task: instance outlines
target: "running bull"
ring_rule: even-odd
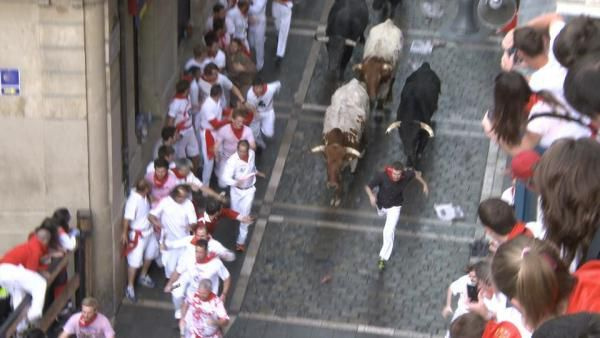
[[[386,21],[371,28],[365,44],[362,63],[357,64],[353,67],[360,79],[366,83],[371,105],[371,109],[382,108],[384,102],[390,101],[394,81],[399,58],[402,50],[403,38],[402,31],[395,25],[391,19],[387,19]]]
[[[335,74],[337,80],[342,81],[344,72],[353,52],[353,50],[359,40],[364,41],[364,33],[369,21],[369,15],[368,8],[364,0],[336,0],[331,9],[328,15],[326,31],[324,36],[315,35],[316,40],[326,43],[328,54],[328,71]]]
[[[438,107],[438,101],[441,90],[441,82],[438,76],[431,68],[429,63],[425,62],[421,66],[408,77],[401,93],[401,101],[397,113],[397,121],[390,124],[385,133],[389,133],[395,128],[399,128],[399,133],[407,160],[407,166],[416,167],[422,155],[429,138],[435,137],[431,124],[432,117]]]
[[[334,188],[334,196],[331,201],[331,205],[337,207],[341,202],[342,187],[341,180],[341,172],[346,166],[350,165],[351,174],[355,172],[358,160],[364,152],[366,144],[365,130],[368,119],[369,104],[365,84],[353,78],[351,81],[336,90],[332,97],[331,104],[326,111],[324,120],[323,137],[324,144],[310,149],[314,153],[323,152],[327,163],[327,188]]]

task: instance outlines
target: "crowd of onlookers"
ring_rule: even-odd
[[[600,148],[598,132],[600,120],[600,20],[582,16],[567,21],[560,15],[553,13],[540,16],[508,32],[501,43],[504,50],[501,62],[502,71],[494,80],[494,106],[484,116],[482,124],[487,136],[512,157],[510,170],[514,183],[501,197],[485,199],[479,206],[478,215],[489,242],[489,256],[468,267],[466,274],[450,284],[442,314],[452,318],[448,337],[600,337]],[[515,214],[514,205],[523,202],[513,194],[519,185],[538,197],[538,214],[534,219]],[[452,307],[452,295],[460,295],[456,308]]]

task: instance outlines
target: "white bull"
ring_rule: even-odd
[[[355,65],[354,70],[359,74],[361,79],[366,83],[372,109],[377,99],[379,105],[383,105],[383,101],[391,98],[390,94],[392,89],[398,64],[402,49],[403,43],[403,35],[401,30],[395,25],[391,19],[387,19],[386,21],[371,28],[365,44],[362,63]]]

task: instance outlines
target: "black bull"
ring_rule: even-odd
[[[365,0],[336,0],[331,9],[328,15],[326,31],[324,37],[315,36],[316,39],[326,43],[328,54],[328,72],[336,74],[336,79],[342,81],[343,75],[352,55],[354,47],[359,40],[364,42],[364,33],[369,21],[369,12]]]
[[[429,138],[435,136],[431,127],[431,119],[438,107],[438,101],[441,90],[441,82],[438,76],[430,67],[429,63],[425,62],[422,66],[411,74],[407,79],[401,93],[401,101],[397,113],[397,122],[392,123],[388,128],[386,132],[388,133],[397,126],[407,160],[407,166],[416,167],[422,155]]]

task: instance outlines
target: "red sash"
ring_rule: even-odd
[[[123,257],[125,257],[137,247],[139,240],[139,238],[143,236],[142,235],[141,231],[137,230],[133,230],[135,234],[133,239],[132,240],[128,240],[128,243],[124,245],[122,251]]]
[[[214,147],[215,145],[215,140],[211,130],[207,129],[205,131],[205,141],[208,159],[211,160],[215,157]]]

